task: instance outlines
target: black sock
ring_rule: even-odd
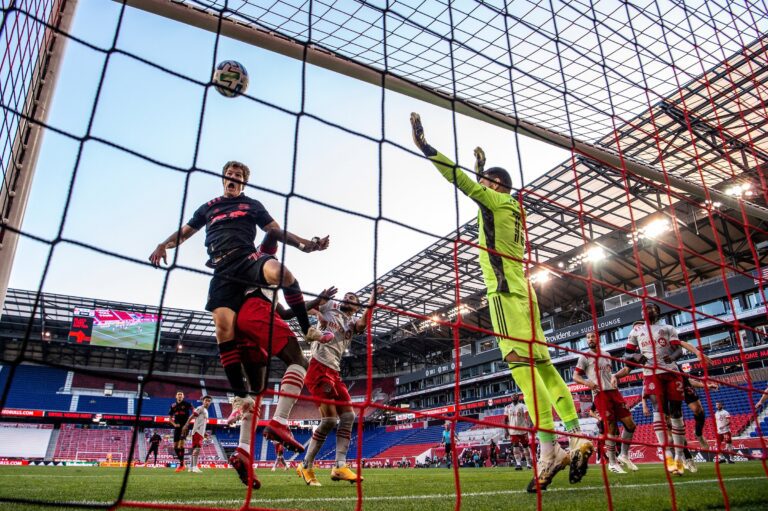
[[[705,413],[694,414],[695,426],[695,435],[698,437],[702,437],[705,424]]]
[[[181,465],[185,464],[184,463],[185,448],[177,448],[177,455],[179,459]]]
[[[687,447],[686,446],[683,450],[684,455],[685,459],[691,459],[693,458],[692,455]]]
[[[308,315],[302,291],[297,280],[294,280],[293,284],[283,289],[284,296],[290,308],[294,312],[303,334],[306,334],[310,327]]]
[[[243,397],[247,394],[244,380],[244,376],[241,363],[241,359],[237,341],[233,340],[229,340],[218,344],[221,362],[230,385],[236,396]]]

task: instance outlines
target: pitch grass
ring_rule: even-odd
[[[124,469],[88,467],[5,467],[0,467],[0,499],[17,498],[65,502],[108,505],[116,498],[124,476]],[[125,499],[133,501],[235,509],[242,506],[245,490],[232,470],[207,470],[202,474],[174,473],[172,469],[136,468],[130,472]],[[454,471],[445,469],[370,469],[365,471],[363,509],[375,511],[452,511],[455,505]],[[330,481],[329,470],[316,471],[323,487],[307,487],[292,470],[273,473],[262,469],[258,473],[264,487],[254,494],[251,506],[278,509],[300,509],[346,511],[355,510],[357,495],[356,485]],[[473,511],[510,510],[536,510],[536,496],[524,492],[531,475],[530,471],[517,472],[508,468],[460,469],[462,497],[461,509]],[[661,465],[645,464],[638,473],[623,475],[609,474],[610,492],[614,509],[638,511],[671,509],[670,490]],[[592,467],[580,485],[568,485],[567,473],[561,473],[542,497],[543,509],[547,511],[595,511],[608,508],[607,490],[603,484],[601,467]],[[760,462],[743,462],[733,465],[722,465],[721,470],[731,509],[756,511],[768,509],[768,479]],[[725,508],[714,465],[701,463],[699,473],[674,478],[679,510],[708,510]],[[0,509],[10,511],[52,509],[64,509],[61,505],[14,504],[0,501]]]

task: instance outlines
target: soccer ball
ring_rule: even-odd
[[[236,61],[232,60],[227,60],[218,64],[214,72],[212,80],[216,90],[225,97],[235,97],[244,93],[247,89],[249,81],[248,74],[243,65]]]

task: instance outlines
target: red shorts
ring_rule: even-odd
[[[342,381],[339,372],[332,369],[313,359],[311,359],[305,379],[305,385],[308,389],[313,397],[319,398],[332,399],[338,401],[351,402],[351,398],[346,386]]]
[[[683,382],[681,374],[669,373],[662,373],[654,375],[649,375],[644,377],[643,388],[643,396],[656,395],[660,408],[669,401],[678,401],[682,402],[684,399]]]
[[[203,436],[198,433],[194,433],[193,435],[192,442],[192,448],[202,448],[203,444]]]
[[[596,394],[594,398],[595,407],[602,418],[609,422],[614,422],[625,418],[631,416],[631,412],[627,408],[623,397],[617,389],[611,390],[601,391]]]
[[[285,321],[272,311],[272,305],[266,301],[259,298],[249,298],[241,308],[237,315],[237,325],[238,338],[242,341],[241,350],[245,363],[264,365],[269,357],[278,354],[295,335]],[[271,321],[272,334],[270,346],[270,325]]]
[[[512,446],[516,446],[529,447],[529,440],[527,434],[517,434],[509,436],[510,440]]]
[[[717,442],[721,444],[728,444],[732,443],[732,439],[730,431],[726,433],[717,433]]]

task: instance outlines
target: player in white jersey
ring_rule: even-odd
[[[533,425],[525,404],[519,401],[519,394],[516,393],[512,395],[512,402],[504,408],[506,431],[511,444],[516,465],[515,470],[523,470],[523,458],[525,458],[528,470],[532,468],[531,455],[528,434]]]
[[[202,398],[202,404],[196,408],[183,427],[182,433],[185,437],[190,424],[194,420],[192,427],[192,448],[191,461],[189,471],[195,473],[200,473],[202,472],[198,466],[198,459],[199,453],[202,448],[209,416],[208,409],[212,401],[211,397],[207,395]]]
[[[669,436],[674,444],[674,458],[667,455],[665,461],[667,472],[682,476],[685,470],[684,463],[685,426],[682,413],[682,403],[684,399],[683,380],[675,361],[682,357],[683,351],[677,332],[674,327],[658,323],[660,316],[660,308],[654,303],[648,303],[645,308],[647,322],[636,322],[627,339],[625,358],[629,361],[643,366],[644,381],[643,388],[643,396],[649,396],[654,406],[653,423],[659,446],[669,447]],[[669,409],[671,428],[671,435],[667,436],[667,426],[662,413]]]
[[[638,470],[637,466],[629,459],[629,450],[636,426],[623,398],[617,387],[617,380],[612,372],[611,359],[597,352],[599,339],[597,332],[588,332],[586,335],[589,351],[579,355],[574,372],[574,381],[591,389],[596,410],[607,429],[608,435],[605,442],[606,454],[609,464],[608,469],[612,472],[622,474],[626,472],[622,466],[632,471]],[[619,421],[624,425],[620,455],[616,457],[616,441],[619,435],[618,425]]]
[[[723,452],[722,454],[729,463],[734,463],[732,456],[734,449],[732,442],[731,429],[731,415],[724,407],[722,402],[716,402],[717,411],[715,413],[715,417],[717,432],[717,446],[718,450],[722,449],[729,452]]]
[[[311,358],[305,381],[305,385],[313,397],[325,400],[331,400],[345,404],[319,402],[321,423],[314,431],[303,462],[297,466],[297,472],[308,486],[321,486],[315,475],[313,463],[329,432],[338,425],[336,433],[336,463],[331,472],[331,480],[337,481],[362,482],[363,478],[351,470],[346,463],[346,457],[351,438],[351,433],[355,417],[347,387],[342,381],[340,376],[341,360],[354,335],[362,333],[366,329],[373,305],[377,296],[383,294],[384,288],[379,286],[371,296],[368,306],[368,310],[361,318],[355,318],[355,314],[360,310],[359,299],[355,293],[346,293],[341,302],[331,301],[318,308],[319,326],[321,330],[334,332],[334,338],[326,343],[314,342],[311,346]]]

